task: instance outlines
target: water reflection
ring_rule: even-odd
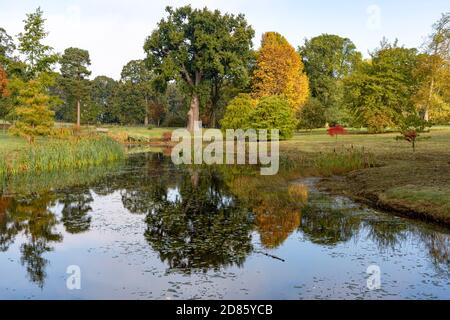
[[[208,171],[201,173],[196,169],[184,172],[176,189],[165,187],[163,192],[154,193],[155,197],[152,200],[153,206],[146,217],[147,229],[144,235],[152,248],[159,253],[161,260],[167,263],[171,269],[179,269],[187,272],[198,268],[206,270],[211,268],[215,269],[233,264],[241,266],[252,250],[250,234],[253,226],[252,218],[248,211],[240,206],[229,191],[224,188],[224,184],[220,177],[214,172]],[[175,190],[176,195],[169,196]]]
[[[19,199],[15,198],[4,198],[0,201],[3,203],[7,202],[8,206],[2,209],[0,224],[1,240],[0,248],[4,251],[8,250],[9,246],[13,243],[15,238],[20,234],[25,238],[20,247],[21,259],[21,263],[26,269],[31,281],[42,287],[46,276],[45,269],[49,261],[42,256],[46,253],[52,251],[52,243],[59,242],[62,240],[62,235],[56,231],[58,221],[54,214],[47,209],[55,202],[54,196],[49,193],[45,193],[40,195],[31,195]]]
[[[428,253],[430,260],[440,272],[449,272],[449,258],[450,238],[447,231],[437,232],[435,228],[427,225],[376,213],[367,209],[362,209],[342,198],[328,196],[318,191],[307,181],[291,182],[289,173],[268,177],[260,176],[258,168],[237,166],[203,167],[175,167],[167,157],[157,152],[131,156],[126,162],[112,167],[95,168],[74,172],[54,173],[40,177],[16,177],[5,185],[0,198],[0,250],[6,253],[16,240],[20,245],[21,263],[25,268],[31,281],[40,287],[44,286],[48,261],[46,257],[56,243],[64,243],[64,235],[96,232],[92,226],[95,216],[92,208],[100,198],[119,192],[121,203],[130,213],[142,216],[145,229],[143,236],[151,248],[170,271],[186,274],[197,271],[217,270],[231,266],[242,267],[254,250],[272,250],[281,246],[294,233],[299,233],[304,241],[323,246],[334,246],[351,241],[373,241],[380,250],[395,250],[407,241],[420,243]],[[260,236],[257,249],[253,237],[256,232]]]

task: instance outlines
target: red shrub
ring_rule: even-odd
[[[328,135],[333,136],[335,136],[345,134],[347,133],[347,130],[343,127],[339,125],[335,125],[335,126],[328,128],[327,133],[328,131]]]

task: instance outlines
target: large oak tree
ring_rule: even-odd
[[[184,81],[188,87],[191,95],[190,110],[188,114],[188,130],[194,130],[195,122],[199,120],[200,106],[199,92],[206,83],[218,77],[245,78],[248,74],[248,59],[250,55],[254,30],[247,24],[244,15],[221,14],[219,10],[211,11],[206,8],[202,9],[194,9],[189,6],[185,6],[174,10],[167,6],[168,17],[160,21],[157,28],[147,39],[144,46],[147,56],[148,65],[156,71],[160,78],[166,81],[180,79]]]

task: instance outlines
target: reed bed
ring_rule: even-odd
[[[365,151],[364,148],[352,148],[344,148],[341,150],[334,150],[333,152],[321,153],[317,155],[313,161],[313,167],[317,170],[319,175],[323,176],[342,175],[352,171],[373,167],[375,166],[374,156],[370,153]]]
[[[18,174],[25,172],[41,172],[71,168],[81,168],[94,165],[98,165],[107,162],[117,160],[124,158],[125,154],[123,147],[117,142],[108,137],[88,137],[84,138],[74,138],[59,140],[49,140],[44,143],[40,144],[31,145],[12,156],[4,155],[0,155],[0,179],[2,176]]]

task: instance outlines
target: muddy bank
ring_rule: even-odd
[[[378,190],[368,190],[367,181],[363,180],[361,182],[358,178],[362,173],[354,173],[343,176],[324,177],[317,183],[318,189],[337,195],[343,195],[348,197],[355,201],[365,204],[373,208],[378,209],[401,216],[417,219],[424,221],[438,224],[446,227],[450,227],[450,215],[442,212],[442,208],[437,208],[431,204],[424,203],[419,201],[415,203],[408,202],[402,199],[393,199],[388,197],[385,192]]]

